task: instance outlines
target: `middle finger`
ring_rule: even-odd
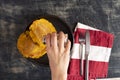
[[[60,51],[64,50],[64,47],[65,35],[63,32],[60,32],[58,38],[58,46]]]

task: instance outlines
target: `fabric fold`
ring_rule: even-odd
[[[108,68],[109,64],[109,59],[111,54],[111,50],[113,45],[113,41],[114,37],[113,34],[108,33],[98,29],[93,28],[89,26],[79,23],[78,23],[73,34],[74,34],[74,42],[71,54],[71,56],[68,72],[68,79],[66,80],[84,80],[84,76],[86,75],[81,76],[80,73],[80,69],[81,55],[79,51],[80,49],[79,50],[80,44],[79,40],[80,36],[80,33],[82,36],[86,36],[85,35],[86,30],[89,30],[90,36],[90,46],[89,63],[89,79],[102,78],[107,77]],[[83,46],[83,53],[81,53],[85,55],[85,45],[85,43]],[[83,64],[84,68],[85,68],[85,56],[84,57],[84,66]],[[84,70],[84,75],[85,73],[85,69]]]

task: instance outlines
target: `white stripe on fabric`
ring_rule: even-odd
[[[78,22],[77,25],[76,29],[78,28],[85,29],[92,30],[101,31],[99,29],[93,28],[89,26]],[[75,29],[75,31],[76,31],[76,30]]]
[[[108,62],[109,62],[109,58],[111,53],[111,48],[103,47],[99,46],[95,46],[91,45],[90,47],[89,60],[95,61]],[[74,59],[81,59],[81,56],[79,50],[80,52],[80,47],[79,49],[80,45],[81,44],[75,43],[74,44],[72,50],[71,58]],[[84,58],[82,59],[85,59],[85,45],[83,45],[83,52]]]

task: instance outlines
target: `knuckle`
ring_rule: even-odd
[[[52,37],[56,37],[56,33],[54,33],[56,32],[52,33]]]

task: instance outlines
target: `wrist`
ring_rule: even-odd
[[[52,80],[67,80],[67,73],[58,74],[56,73],[52,73]]]

